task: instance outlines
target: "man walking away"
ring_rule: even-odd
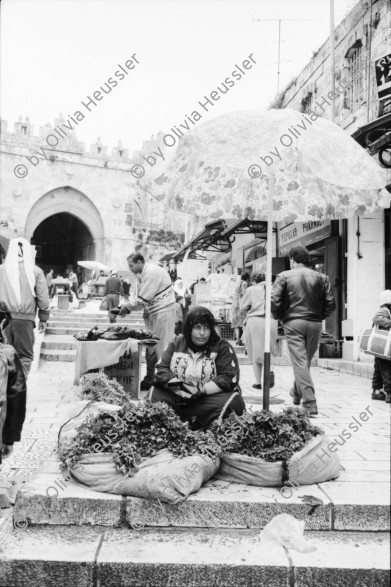
[[[144,258],[139,252],[128,256],[128,266],[133,273],[140,276],[140,287],[136,303],[123,305],[120,312],[120,317],[134,310],[144,309],[144,319],[147,327],[153,335],[160,339],[154,347],[146,347],[147,374],[140,386],[140,390],[147,390],[152,386],[153,382],[155,364],[159,361],[165,348],[174,337],[176,316],[174,291],[170,276],[163,268],[150,263],[146,263]]]
[[[106,281],[103,293],[106,297],[107,302],[108,306],[108,314],[110,323],[116,323],[116,315],[112,314],[110,310],[119,307],[120,296],[124,296],[122,281],[118,276],[118,270],[112,270],[111,275]]]
[[[291,269],[278,275],[272,289],[271,300],[271,311],[274,318],[280,320],[283,326],[286,339],[294,372],[294,386],[290,393],[293,398],[293,403],[299,406],[302,399],[303,407],[309,416],[318,415],[314,386],[310,371],[311,361],[318,347],[322,326],[322,321],[332,314],[335,309],[335,302],[328,277],[310,268],[310,256],[306,247],[298,246],[290,249],[289,256]]]

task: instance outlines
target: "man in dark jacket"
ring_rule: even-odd
[[[318,347],[322,329],[322,321],[333,313],[335,309],[335,302],[328,277],[310,268],[310,256],[308,250],[301,245],[290,249],[289,256],[291,269],[278,275],[272,289],[271,300],[271,311],[274,318],[280,320],[283,326],[293,368],[295,380],[291,393],[294,405],[299,405],[303,399],[303,407],[309,416],[318,415],[314,386],[310,371],[311,361]]]
[[[110,310],[118,307],[120,299],[120,296],[124,295],[122,280],[118,276],[118,270],[112,270],[111,275],[106,281],[103,293],[106,297],[108,308],[109,322],[112,323],[116,322],[116,315],[111,313]]]

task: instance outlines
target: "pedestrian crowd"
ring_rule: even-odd
[[[146,328],[157,341],[156,346],[146,346],[147,373],[140,386],[152,402],[166,402],[193,429],[207,429],[214,420],[221,420],[233,412],[240,416],[245,410],[240,384],[239,362],[232,345],[218,334],[213,313],[203,306],[190,307],[196,283],[206,283],[203,277],[188,289],[172,263],[168,270],[147,261],[140,253],[131,253],[127,259],[129,270],[137,277],[137,289],[130,300],[130,281],[122,279],[115,268],[108,278],[101,273],[97,281],[103,281],[104,304],[111,322],[132,312],[142,310]],[[25,414],[28,377],[33,357],[34,333],[38,316],[38,332],[44,332],[49,316],[49,298],[54,295],[56,280],[52,269],[45,275],[35,263],[34,248],[22,237],[10,241],[5,261],[0,267],[0,440],[1,456],[6,457],[12,452],[14,442],[20,441]],[[312,269],[308,249],[298,245],[289,252],[290,269],[282,272],[274,278],[271,294],[270,350],[272,366],[275,358],[278,324],[283,328],[295,377],[290,392],[294,405],[303,407],[309,417],[317,416],[318,410],[315,389],[311,373],[311,362],[318,347],[322,331],[322,322],[335,311],[336,305],[328,276]],[[251,275],[243,273],[233,296],[233,326],[236,330],[236,343],[245,345],[254,373],[254,388],[261,389],[264,363],[266,296],[265,276],[257,271]],[[376,356],[372,387],[372,399],[391,401],[391,360]],[[391,290],[385,290],[380,297],[380,306],[372,321],[384,330],[391,330]],[[72,292],[78,297],[82,277],[69,268],[66,279]],[[274,386],[274,371],[270,371],[270,387]]]

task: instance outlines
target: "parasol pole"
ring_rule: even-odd
[[[334,18],[334,0],[330,0],[330,51],[331,85],[331,89],[334,96],[335,94],[335,41]],[[331,121],[334,122],[335,120],[335,103],[332,99],[331,110]]]
[[[266,291],[265,314],[265,341],[264,354],[263,377],[263,410],[269,410],[270,388],[270,345],[271,323],[271,296],[272,274],[272,251],[273,243],[272,243],[273,217],[274,182],[275,182],[274,172],[269,169],[268,174],[269,181],[268,184],[268,197],[267,220],[267,245],[266,268]]]

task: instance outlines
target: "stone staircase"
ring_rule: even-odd
[[[82,330],[87,330],[96,326],[103,328],[108,328],[109,323],[107,312],[85,313],[79,311],[69,310],[52,310],[50,316],[44,338],[41,346],[40,355],[40,360],[74,362],[76,355],[76,341],[73,335]],[[117,318],[117,325],[125,325],[138,329],[145,329],[142,312],[133,312],[124,318]]]
[[[137,498],[98,493],[74,484],[62,473],[58,462],[52,461],[18,493],[13,518],[5,522],[0,535],[0,585],[10,587],[28,586],[125,587],[231,587],[328,587],[332,586],[385,587],[389,585],[389,497],[386,484],[381,484],[385,491],[378,491],[379,485],[366,484],[365,495],[354,495],[343,476],[337,481],[291,489],[291,495],[282,495],[278,488],[260,488],[211,480],[184,502],[174,505]],[[301,553],[276,545],[260,545],[259,538],[261,529],[278,513],[288,513],[306,521],[306,539],[317,548],[313,553]],[[323,501],[314,511],[299,498],[309,494]]]

